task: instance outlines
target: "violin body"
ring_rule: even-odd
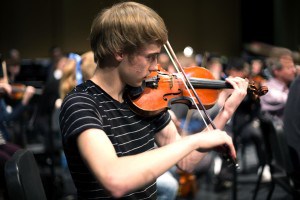
[[[18,100],[22,99],[25,91],[26,89],[26,85],[19,83],[13,83],[12,85],[11,83],[12,91],[10,97],[11,99]],[[35,88],[35,94],[40,95],[41,95],[43,91],[41,90],[43,89]],[[0,96],[6,95],[6,94],[5,90],[0,90]]]
[[[197,183],[196,176],[192,173],[190,173],[180,170],[177,172],[179,176],[179,184],[178,193],[178,197],[184,198],[189,197],[194,197],[197,192]]]
[[[192,97],[196,101],[195,97],[190,89],[185,89],[187,88],[180,74],[171,74],[161,69],[157,71],[151,72],[144,82],[143,86],[140,88],[130,88],[130,91],[128,92],[129,104],[132,110],[138,114],[145,116],[153,116],[165,110],[170,109],[171,105],[177,103],[181,103],[185,104],[190,108],[195,108]],[[193,86],[196,90],[197,95],[200,98],[206,109],[210,108],[216,103],[220,90],[216,89],[209,89],[204,86],[199,86],[195,81],[195,79],[191,79],[192,84],[194,82]],[[190,67],[185,69],[185,73],[190,77],[194,77],[206,79],[210,80],[214,80],[214,78],[210,72],[206,69],[202,67],[198,67]]]
[[[23,95],[25,91],[26,87],[25,85],[17,83],[13,83],[15,84],[12,84],[12,91],[11,98],[17,100],[19,100],[23,98]]]
[[[179,103],[185,104],[190,108],[194,108],[196,107],[194,102],[200,102],[201,100],[202,105],[197,107],[201,109],[209,109],[216,104],[221,89],[232,88],[230,84],[225,81],[216,80],[210,71],[205,68],[197,66],[185,68],[184,71],[193,89],[187,85],[181,73],[175,73],[171,74],[159,67],[157,71],[153,71],[145,80],[142,86],[137,88],[128,87],[124,98],[129,99],[128,103],[133,111],[142,116],[154,116],[168,109],[170,109],[172,104]],[[255,82],[249,82],[248,90],[252,95],[254,100],[268,92],[268,87],[262,86],[258,89]]]

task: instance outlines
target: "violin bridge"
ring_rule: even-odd
[[[174,88],[173,87],[173,77],[174,76],[170,75],[170,89]]]

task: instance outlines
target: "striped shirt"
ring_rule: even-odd
[[[132,112],[126,102],[121,103],[115,100],[99,87],[91,81],[87,81],[75,87],[66,97],[62,105],[59,118],[61,131],[63,139],[63,145],[71,175],[77,189],[78,199],[114,199],[95,178],[83,161],[80,155],[76,141],[79,134],[88,129],[94,128],[103,130],[106,133],[119,157],[138,154],[155,148],[154,141],[154,135],[168,124],[170,120],[170,116],[167,111],[155,117],[142,117]],[[126,195],[121,199],[156,199],[156,183],[154,182],[134,192]]]

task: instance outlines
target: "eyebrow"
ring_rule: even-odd
[[[150,56],[158,56],[160,54],[156,52],[154,53],[150,53],[146,55]]]

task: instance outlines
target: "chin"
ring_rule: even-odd
[[[142,86],[142,82],[138,83],[128,83],[129,86],[134,87],[141,87]]]
[[[142,86],[142,82],[140,83],[135,85],[134,87],[141,87]]]

